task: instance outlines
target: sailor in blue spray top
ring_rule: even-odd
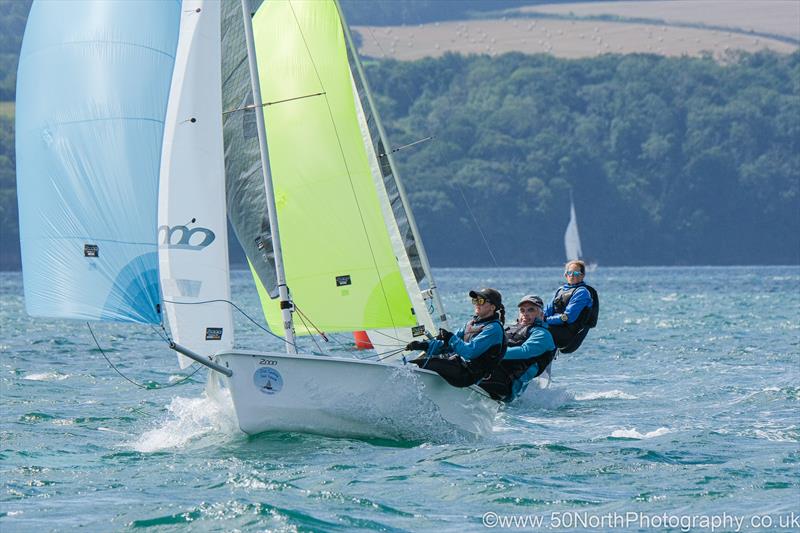
[[[519,316],[514,324],[505,328],[508,349],[504,357],[489,377],[478,384],[495,399],[511,402],[523,393],[531,380],[543,373],[555,356],[556,348],[552,337],[543,321],[543,300],[535,295],[526,295],[518,302]]]
[[[570,353],[575,351],[581,344],[590,328],[596,327],[599,311],[599,300],[596,290],[584,283],[585,265],[583,261],[576,260],[567,262],[564,275],[567,282],[555,292],[552,302],[544,308],[544,316],[556,345],[562,353]]]
[[[506,351],[506,342],[503,330],[505,315],[501,294],[494,289],[487,288],[469,292],[474,310],[474,317],[454,333],[441,329],[436,339],[429,341],[414,341],[407,346],[406,350],[425,350],[427,354],[409,362],[439,373],[447,382],[456,387],[467,387],[490,375]],[[434,357],[441,355],[445,357]]]

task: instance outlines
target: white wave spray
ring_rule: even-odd
[[[238,434],[239,431],[229,394],[226,390],[214,390],[210,386],[201,397],[192,398],[176,397],[170,403],[166,417],[158,422],[158,426],[144,433],[128,445],[137,451],[149,453],[172,448],[182,448],[192,441],[211,433],[230,435]]]

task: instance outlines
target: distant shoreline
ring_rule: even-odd
[[[770,267],[791,268],[800,268],[800,263],[796,264],[760,264],[715,265],[714,264],[692,265],[651,265],[647,264],[635,265],[603,265],[598,268],[599,273],[607,269],[628,269],[651,268],[676,268],[680,269],[693,268],[697,269],[714,268],[766,268]],[[474,269],[509,270],[530,269],[534,270],[545,269],[558,269],[563,268],[563,264],[556,265],[532,266],[493,266],[489,265],[481,266],[431,266],[435,270],[467,270]],[[245,265],[231,265],[230,272],[249,272],[249,268]],[[12,270],[0,269],[0,274],[19,273],[23,272],[20,270]],[[597,271],[588,275],[596,275]]]

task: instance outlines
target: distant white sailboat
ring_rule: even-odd
[[[565,252],[567,261],[578,260],[583,260],[586,264],[587,271],[594,271],[597,267],[597,263],[586,261],[583,255],[574,202],[571,197],[570,212],[570,219],[565,232],[564,239]]]

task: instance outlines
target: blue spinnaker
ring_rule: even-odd
[[[33,2],[19,60],[16,113],[17,178],[21,243],[26,309],[31,316],[160,323],[157,245],[158,182],[164,122],[179,31],[181,2],[177,0],[155,0],[77,1],[62,0]]]

